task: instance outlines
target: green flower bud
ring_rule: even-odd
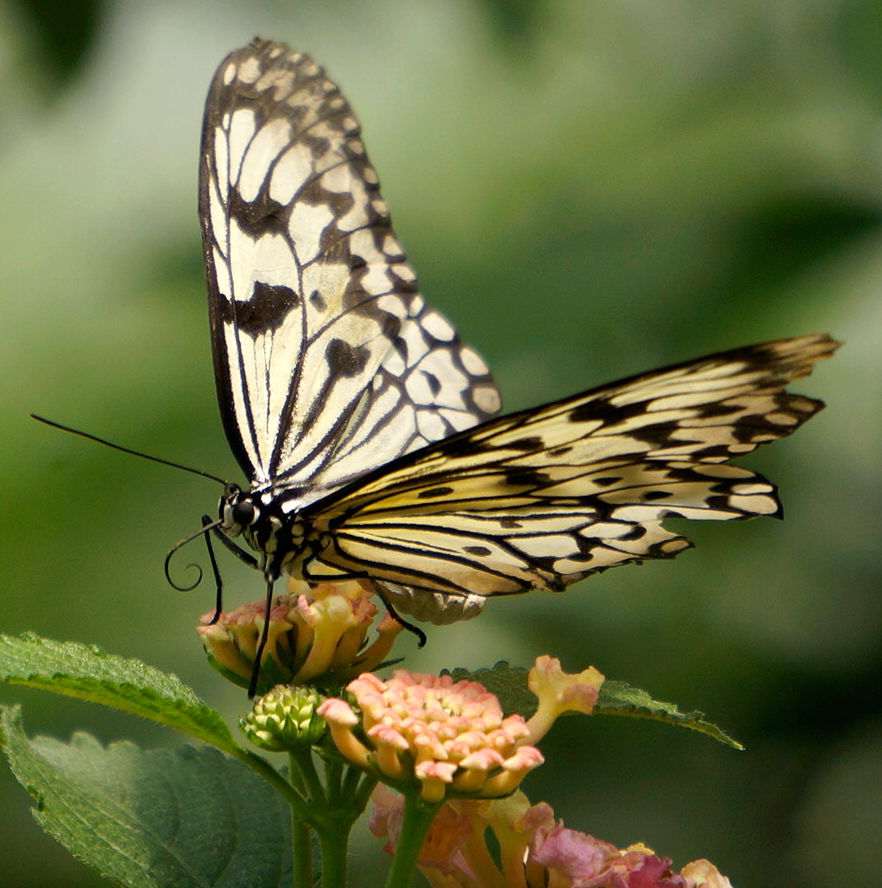
[[[267,693],[255,700],[251,712],[240,721],[240,726],[249,740],[258,746],[271,751],[283,751],[315,745],[323,736],[327,728],[326,721],[315,712],[324,699],[320,694],[310,687],[278,685]]]

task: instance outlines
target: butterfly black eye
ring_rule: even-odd
[[[237,525],[244,526],[249,526],[254,520],[256,512],[254,505],[250,502],[246,501],[242,501],[236,503],[232,508],[232,516]]]
[[[236,499],[242,492],[240,487],[234,483],[230,482],[224,485],[223,499],[228,502]]]

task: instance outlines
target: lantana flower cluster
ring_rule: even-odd
[[[387,613],[378,625],[374,642],[368,645],[368,633],[378,612],[371,591],[356,581],[320,584],[312,588],[302,581],[291,579],[288,592],[274,597],[270,611],[267,641],[261,663],[262,685],[303,685],[331,672],[342,682],[362,672],[374,669],[385,660],[402,626]],[[203,615],[198,631],[212,665],[227,678],[243,686],[249,684],[265,619],[265,604],[259,600],[222,613],[213,623],[214,612]]]
[[[564,711],[593,712],[605,677],[594,668],[568,675],[554,657],[539,656],[526,682],[538,701],[533,716],[505,715],[498,699],[478,682],[397,670],[385,680],[372,673],[387,657],[402,625],[387,614],[379,623],[375,640],[369,644],[367,634],[378,611],[365,587],[356,581],[314,587],[292,580],[288,593],[273,599],[259,685],[276,685],[257,700],[241,727],[255,744],[270,751],[288,751],[297,766],[290,777],[299,804],[324,805],[348,806],[349,825],[362,812],[374,788],[371,829],[396,857],[390,876],[396,886],[407,884],[417,866],[432,888],[733,888],[708,860],[696,860],[675,872],[671,861],[641,843],[621,848],[564,826],[546,803],[532,805],[518,789],[524,777],[545,760],[536,745]],[[248,685],[264,625],[264,603],[258,601],[218,616],[206,615],[199,631],[212,665],[237,684]],[[318,749],[334,787],[324,793],[313,768],[312,750]],[[333,821],[304,807],[303,820],[318,831]],[[341,695],[327,698],[328,689],[345,685]],[[345,776],[338,755],[353,766]]]
[[[591,836],[565,827],[562,821],[555,820],[551,807],[543,802],[533,806],[519,790],[510,797],[497,800],[452,799],[442,807],[429,830],[420,853],[418,867],[431,888],[732,888],[731,883],[712,863],[703,859],[686,864],[678,873],[672,869],[672,861],[640,843],[621,849]],[[375,835],[386,839],[385,851],[394,855],[398,844],[404,811],[404,797],[381,784],[374,792],[370,831]],[[497,854],[488,849],[487,838],[492,834]]]
[[[346,686],[355,705],[339,697],[324,701],[317,712],[327,720],[334,745],[349,761],[361,768],[375,770],[386,783],[406,785],[418,782],[422,801],[436,804],[446,797],[463,796],[490,798],[510,794],[528,772],[544,761],[534,744],[545,734],[558,715],[567,710],[590,712],[597,699],[603,676],[592,668],[578,675],[567,675],[552,657],[540,657],[530,674],[529,685],[540,700],[536,714],[528,721],[520,715],[504,716],[498,699],[475,681],[455,681],[449,676],[418,675],[401,669],[385,682],[372,674],[363,674]]]

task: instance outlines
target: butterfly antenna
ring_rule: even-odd
[[[32,418],[51,427],[70,433],[106,446],[116,450],[204,477],[224,485],[226,484],[225,479],[204,471],[129,448],[120,445],[86,432],[67,426],[32,413]]]

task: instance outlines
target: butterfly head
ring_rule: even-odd
[[[260,516],[260,509],[251,496],[234,483],[226,483],[219,505],[219,517],[221,521],[220,529],[229,537],[237,536],[257,522]]]

